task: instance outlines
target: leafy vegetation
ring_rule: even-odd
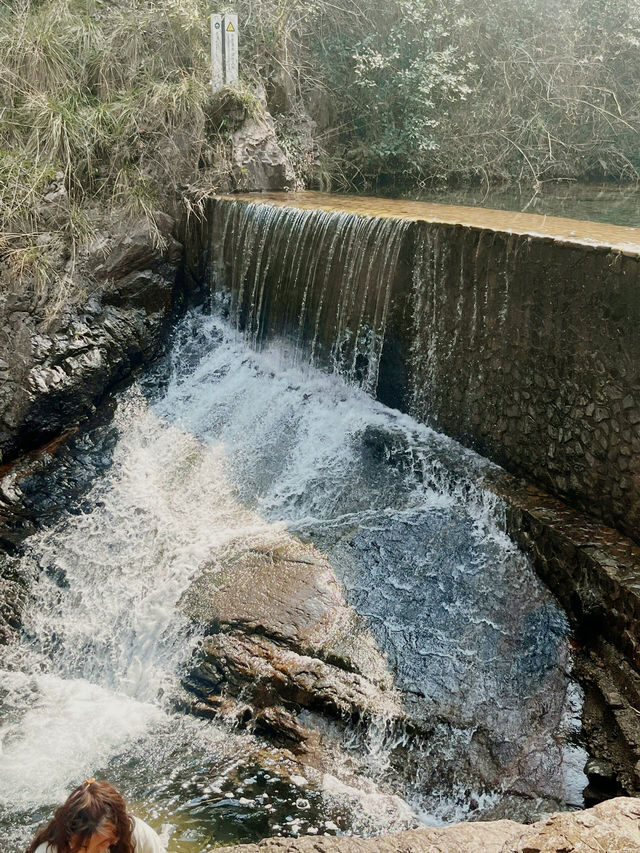
[[[640,174],[640,4],[635,0],[463,0],[343,0],[339,2],[300,0],[241,1],[242,14],[250,23],[253,56],[263,78],[268,81],[275,112],[283,108],[282,87],[289,90],[288,101],[307,104],[319,124],[320,141],[349,178],[357,183],[434,181],[539,182],[560,179],[610,179],[636,182]]]
[[[240,0],[232,6],[240,15],[243,88],[234,97],[247,112],[257,86],[264,86],[280,139],[304,184],[352,188],[387,182],[468,181],[526,181],[536,184],[557,178],[637,180],[640,175],[640,2],[634,0],[401,0]],[[181,198],[187,185],[215,185],[227,172],[229,125],[209,92],[209,1],[187,0],[0,0],[0,255],[11,276],[28,270],[42,283],[52,274],[41,234],[73,256],[77,241],[90,234],[95,218],[87,211],[117,208],[131,215],[148,214]],[[56,197],[61,187],[66,203],[53,214],[42,198]]]

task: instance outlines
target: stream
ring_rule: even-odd
[[[169,355],[115,395],[112,412],[70,440],[63,458],[35,482],[21,484],[25,500],[40,521],[15,558],[16,568],[30,580],[30,597],[20,641],[0,649],[0,833],[3,853],[19,853],[71,788],[88,775],[108,779],[121,788],[133,811],[171,836],[169,850],[181,853],[278,834],[357,833],[365,835],[468,818],[531,818],[554,806],[581,807],[586,755],[579,741],[582,695],[572,677],[568,621],[523,555],[501,530],[501,506],[481,484],[490,463],[368,395],[353,381],[317,370],[295,349],[274,341],[257,352],[221,315],[192,310],[178,323]],[[185,617],[179,602],[203,563],[237,539],[253,539],[281,528],[327,552],[349,603],[363,615],[389,665],[412,718],[428,721],[428,736],[392,735],[382,720],[363,731],[334,735],[331,771],[311,772],[263,738],[220,721],[205,721],[174,710],[183,674],[200,640],[200,630]]]

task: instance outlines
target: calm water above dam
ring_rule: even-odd
[[[438,191],[412,191],[402,194],[406,199],[411,200],[458,205],[469,205],[511,211],[600,222],[623,226],[640,227],[640,191],[635,185],[623,186],[600,184],[555,183],[551,182],[541,187],[538,191],[522,188],[484,190],[480,187]]]
[[[580,220],[578,210],[570,209],[565,216],[550,215],[546,212],[512,211],[496,208],[447,203],[439,198],[435,201],[333,194],[308,191],[250,193],[220,196],[226,202],[237,201],[310,212],[340,214],[380,220],[388,219],[405,222],[418,222],[460,226],[472,230],[545,238],[572,245],[612,249],[635,257],[640,255],[640,227],[624,224],[613,224],[607,220],[601,222],[587,218]]]
[[[0,786],[0,827],[4,853],[21,852],[38,821],[84,776],[109,777],[119,784],[138,812],[158,827],[170,824],[175,853],[199,852],[208,844],[282,834],[353,831],[366,834],[471,816],[531,816],[553,805],[580,805],[585,755],[577,742],[582,694],[573,681],[566,620],[525,559],[499,529],[500,507],[481,487],[485,461],[402,414],[371,399],[356,383],[312,369],[301,352],[276,342],[258,352],[223,318],[194,312],[180,322],[170,358],[118,395],[114,419],[75,438],[63,467],[40,482],[29,499],[43,514],[54,489],[65,495],[66,508],[26,541],[18,562],[34,584],[21,642],[2,651]],[[348,736],[325,732],[331,769],[321,774],[290,759],[254,735],[172,711],[172,700],[199,636],[177,605],[200,566],[235,541],[266,535],[276,527],[315,543],[329,555],[348,599],[365,618],[388,661],[408,710],[429,723],[430,737],[390,735],[383,718]]]

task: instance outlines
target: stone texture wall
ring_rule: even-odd
[[[408,405],[412,413],[517,474],[521,474],[638,539],[640,531],[640,259],[602,248],[574,245],[551,239],[498,233],[447,225],[417,223],[411,289],[396,307],[403,317],[398,325],[406,329]]]
[[[238,201],[215,199],[209,212],[209,250],[216,287],[231,290],[240,322],[255,336],[289,335],[313,351],[317,359],[340,365],[343,346],[385,338],[383,349],[369,354],[370,371],[364,351],[351,358],[353,379],[375,373],[379,399],[412,414],[505,467],[638,540],[640,524],[640,259],[631,245],[628,250],[589,242],[508,232],[509,214],[504,214],[505,230],[441,222],[403,221],[343,210],[313,209],[278,199],[276,203],[250,204],[248,196]],[[375,231],[375,221],[388,224]]]

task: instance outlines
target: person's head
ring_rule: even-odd
[[[127,811],[125,801],[117,790],[107,782],[91,779],[74,789],[64,804],[60,806],[47,826],[40,830],[26,852],[33,853],[42,842],[53,845],[58,853],[134,853],[134,842],[132,837],[133,821]]]

